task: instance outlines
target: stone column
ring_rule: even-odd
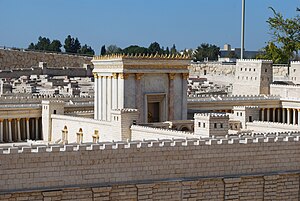
[[[296,113],[296,109],[293,109],[293,125],[296,125],[297,120]]]
[[[278,108],[277,113],[277,122],[281,122],[281,118],[280,114],[281,108]]]
[[[298,125],[300,125],[300,109],[298,109]]]
[[[264,112],[265,108],[262,108],[261,111],[261,121],[264,121]]]
[[[103,93],[102,100],[102,120],[106,120],[104,121],[108,120],[106,119],[107,115],[107,81],[106,76],[103,76],[102,79],[102,95]]]
[[[38,140],[39,138],[39,118],[37,118],[39,117],[35,118],[35,140]]]
[[[143,119],[144,118],[142,114],[144,114],[143,109],[143,98],[141,86],[141,81],[143,74],[141,73],[137,73],[136,75],[135,73],[136,87],[136,107],[139,111],[139,122],[144,122]]]
[[[111,76],[108,76],[107,79],[107,115],[106,120],[109,121],[111,120],[111,116],[112,100],[112,81]]]
[[[124,107],[124,85],[125,79],[126,79],[128,75],[124,74],[125,73],[120,73],[118,79],[118,109],[123,109]]]
[[[8,142],[12,142],[12,123],[11,125],[12,119],[8,119]]]
[[[118,107],[118,75],[117,73],[113,73],[112,84],[112,109],[117,109]]]
[[[187,73],[183,73],[182,76],[182,113],[181,118],[182,120],[186,120],[187,118],[187,80],[189,76],[189,74]]]
[[[98,111],[97,113],[98,107],[98,78],[97,73],[94,73],[94,119],[98,119]]]
[[[287,124],[290,124],[291,123],[290,118],[291,114],[290,116],[290,108],[287,108]]]
[[[287,122],[286,119],[286,109],[284,108],[282,108],[282,123],[286,123]]]
[[[3,142],[4,139],[3,138],[4,134],[3,129],[3,119],[0,119],[0,142]]]
[[[102,89],[102,76],[99,76],[98,74],[98,111],[97,109],[98,115],[98,120],[102,120],[102,112],[103,114],[102,105],[103,98]]]
[[[270,119],[270,108],[267,108],[267,120],[269,123]]]
[[[21,131],[20,122],[20,118],[15,119],[17,120],[17,139],[18,137],[17,141],[22,141],[21,136]]]
[[[30,118],[26,118],[26,133],[28,141],[30,138],[30,126],[29,122]]]
[[[174,73],[169,73],[169,88],[168,103],[169,107],[168,108],[168,119],[166,120],[174,120],[174,94],[175,96],[174,91],[174,79],[176,74]]]
[[[273,108],[272,111],[272,121],[275,122],[276,122],[276,108]]]

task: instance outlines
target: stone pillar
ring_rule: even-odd
[[[111,117],[112,101],[112,80],[111,78],[113,77],[109,76],[107,78],[107,115],[106,119],[107,121],[111,121]]]
[[[39,138],[39,118],[37,118],[39,117],[35,118],[35,140],[38,140]]]
[[[117,73],[113,73],[112,84],[112,109],[117,109],[118,107],[118,75]]]
[[[30,126],[29,122],[30,118],[26,118],[26,133],[28,141],[30,138]]]
[[[297,120],[296,122],[297,119],[296,114],[296,109],[292,109],[293,111],[293,125],[296,125]]]
[[[264,115],[265,111],[264,113],[265,108],[262,108],[261,111],[261,121],[264,121]]]
[[[3,138],[4,134],[3,129],[3,119],[0,119],[0,142],[3,142],[4,139]]]
[[[276,108],[273,108],[272,111],[272,122],[276,122]]]
[[[270,119],[270,108],[267,108],[267,120],[269,123]]]
[[[174,79],[176,74],[174,73],[169,73],[169,88],[168,103],[169,107],[168,108],[168,120],[174,120]]]
[[[282,123],[286,123],[286,112],[285,108],[282,108]]]
[[[98,108],[98,78],[97,73],[94,73],[94,119],[98,119],[98,110],[97,112]]]
[[[103,98],[102,89],[102,76],[99,76],[98,74],[98,111],[97,109],[98,115],[98,120],[102,120],[102,112],[103,114],[102,105]]]
[[[107,81],[106,76],[103,76],[102,79],[102,95],[103,93],[102,100],[102,120],[105,120],[106,122],[107,118]]]
[[[189,76],[189,74],[187,73],[183,73],[182,76],[182,113],[181,117],[182,120],[186,120],[187,118],[187,80]]]
[[[120,73],[118,77],[118,109],[123,109],[124,107],[124,79],[126,79],[127,75],[123,73]]]
[[[281,122],[281,115],[280,114],[281,108],[278,108],[277,113],[277,122]]]
[[[290,113],[290,108],[287,108],[287,124],[290,124],[291,123],[290,118],[291,114]]]
[[[12,142],[12,123],[11,125],[12,119],[8,119],[8,142]]]
[[[300,125],[300,109],[298,109],[298,125]]]
[[[15,119],[17,120],[17,141],[22,141],[21,136],[21,131],[20,122],[20,118]]]
[[[136,87],[136,107],[139,111],[139,122],[144,122],[143,119],[144,118],[142,114],[144,114],[143,109],[143,98],[141,86],[141,81],[143,74],[141,73],[137,73],[136,75],[135,73]]]

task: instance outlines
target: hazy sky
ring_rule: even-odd
[[[164,48],[175,43],[178,49],[193,48],[204,42],[215,44],[222,47],[226,42],[235,47],[240,47],[241,7],[241,0],[0,0],[0,46],[21,47],[27,47],[30,42],[36,42],[39,36],[45,36],[51,39],[59,39],[62,43],[68,34],[78,38],[82,44],[86,43],[94,48],[98,54],[101,45],[115,44],[123,48],[127,46],[135,44],[148,47],[151,42],[158,41]],[[300,7],[300,0],[246,0],[246,32],[245,49],[250,50],[260,49],[269,40],[267,18],[273,14],[268,8],[270,5],[286,17],[292,17],[297,14],[296,7]]]

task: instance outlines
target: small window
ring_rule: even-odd
[[[255,68],[253,70],[255,73]]]
[[[254,121],[252,120],[252,116],[249,116],[249,122],[250,122]]]
[[[249,71],[251,71],[251,68],[249,68]]]
[[[267,69],[265,69],[265,72],[267,72]]]
[[[240,116],[242,116],[242,112],[240,112]]]
[[[203,128],[205,128],[205,123],[203,123]]]
[[[247,71],[247,68],[245,68],[245,71]]]
[[[242,72],[242,67],[241,70]]]
[[[239,116],[239,113],[237,111],[237,116]]]
[[[220,128],[223,128],[223,123],[221,123],[220,126]]]
[[[239,79],[240,79],[239,75],[238,78]]]
[[[217,123],[214,123],[214,128],[217,128]]]
[[[293,69],[293,72],[297,71],[295,70],[297,69]]]
[[[198,127],[201,127],[201,122],[198,122]]]
[[[56,114],[56,110],[54,110],[53,114]]]

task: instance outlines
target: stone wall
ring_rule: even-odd
[[[300,86],[298,85],[287,85],[271,84],[270,87],[270,93],[273,95],[277,95],[283,98],[300,98]]]
[[[19,68],[29,68],[40,65],[39,64],[39,62],[46,62],[48,66],[55,67],[82,67],[84,63],[85,64],[89,64],[92,65],[91,61],[92,57],[91,57],[72,55],[53,53],[34,52],[30,51],[23,51],[3,49],[0,49],[0,70],[9,70]]]
[[[247,130],[252,130],[255,132],[281,132],[294,131],[298,131],[300,130],[298,125],[289,124],[283,123],[271,122],[253,121],[255,122],[247,122],[246,124]]]
[[[1,164],[0,173],[0,200],[106,200],[209,200],[299,200],[300,146],[300,133],[275,134],[244,136],[244,138],[196,139],[165,141],[129,142],[71,145],[57,145],[30,147],[13,147],[1,150],[0,157]]]

